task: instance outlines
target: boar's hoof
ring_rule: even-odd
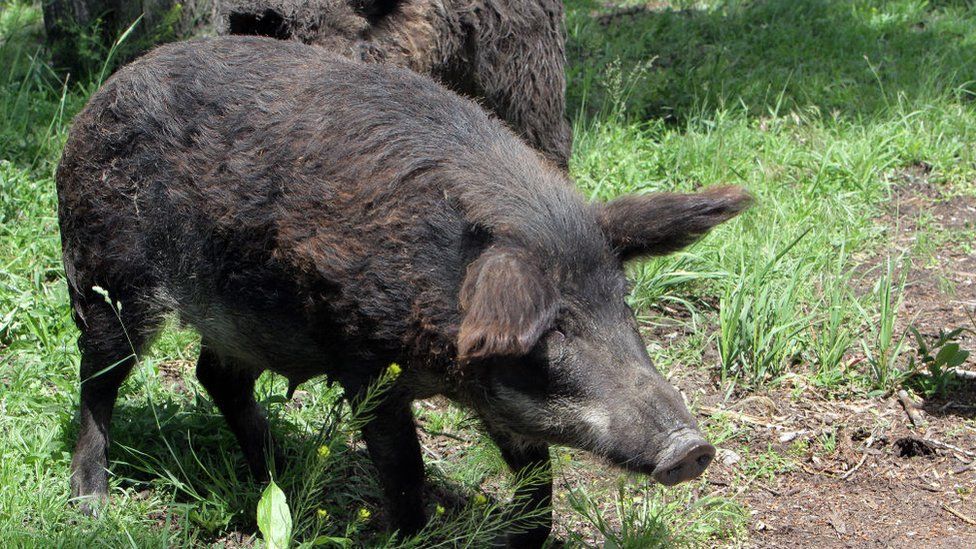
[[[701,475],[711,462],[715,455],[715,448],[696,434],[684,432],[673,437],[668,446],[661,455],[661,459],[653,472],[653,478],[658,482],[667,486],[675,485],[681,482],[693,479]]]
[[[108,498],[106,494],[99,494],[82,495],[80,496],[74,495],[69,502],[75,505],[79,513],[86,516],[96,518],[101,514],[101,510],[108,504]]]
[[[74,462],[70,483],[71,487],[71,498],[68,503],[75,505],[80,513],[87,516],[98,516],[100,511],[108,502],[108,477],[106,469],[98,463],[87,463],[76,458]]]

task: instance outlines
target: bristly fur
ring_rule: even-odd
[[[91,286],[102,285],[125,303],[136,300],[148,313],[175,308],[184,320],[247,361],[300,379],[322,370],[322,351],[334,365],[417,359],[443,366],[454,361],[461,309],[457,297],[468,266],[491,241],[519,246],[552,285],[611,260],[610,251],[590,208],[558,169],[552,168],[476,105],[405,69],[355,63],[308,46],[256,37],[226,37],[163,46],[116,73],[77,118],[58,171],[63,241],[76,312],[85,315]],[[302,359],[276,360],[283,336],[258,327],[251,318],[278,318],[296,348],[319,349]]]
[[[221,37],[162,46],[114,74],[75,119],[56,175],[64,262],[81,351],[80,429],[72,463],[72,496],[106,498],[109,421],[119,387],[158,328],[164,313],[174,312],[203,336],[196,375],[238,439],[254,477],[267,479],[270,429],[254,397],[254,379],[267,368],[288,377],[290,388],[313,376],[328,375],[354,400],[394,361],[403,370],[362,432],[400,533],[417,532],[425,523],[423,496],[424,467],[409,401],[439,393],[471,407],[487,426],[510,466],[517,471],[548,465],[548,442],[590,449],[636,471],[653,471],[661,454],[677,460],[670,432],[695,433],[695,423],[677,392],[654,369],[625,298],[625,275],[610,240],[625,254],[669,250],[700,235],[744,206],[742,191],[727,189],[699,195],[650,196],[598,206],[586,203],[567,177],[471,101],[408,69],[361,63],[303,44],[256,37]],[[549,506],[551,485],[533,487],[531,506]],[[525,533],[521,544],[540,545],[550,529],[542,525]]]
[[[394,64],[431,76],[454,91],[477,99],[509,125],[523,139],[557,165],[566,170],[571,148],[571,128],[565,117],[565,36],[562,0],[220,0],[215,3],[215,28],[218,34],[257,34],[319,46],[357,60]]]

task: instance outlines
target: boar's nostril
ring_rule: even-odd
[[[685,433],[672,441],[662,454],[662,459],[653,472],[653,477],[662,484],[669,486],[698,477],[710,464],[715,454],[715,448],[696,434],[689,434]]]

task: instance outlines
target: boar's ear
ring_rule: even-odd
[[[624,196],[598,206],[598,220],[604,233],[619,256],[624,261],[642,256],[662,255],[681,249],[702,237],[713,227],[737,215],[752,203],[752,196],[740,187],[727,186],[710,189],[701,193],[689,194],[666,193]]]
[[[459,296],[463,316],[458,336],[458,356],[461,362],[492,357],[515,357],[527,354],[551,324],[556,312],[556,297],[554,289],[541,270],[520,252],[505,248],[490,248],[469,266]]]

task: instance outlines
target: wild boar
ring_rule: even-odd
[[[561,0],[307,0],[215,0],[214,5],[214,27],[218,34],[260,35],[317,45],[357,60],[395,64],[429,76],[457,92],[476,99],[507,123],[521,138],[565,170],[568,164],[572,140],[571,129],[565,116],[565,49],[564,8]]]
[[[391,508],[395,527],[406,535],[426,524],[422,495],[424,469],[410,401],[441,393],[466,406],[479,417],[513,471],[548,467],[550,443],[581,448],[669,485],[699,476],[715,455],[677,391],[653,368],[628,304],[623,262],[681,249],[749,205],[748,193],[730,186],[696,194],[631,195],[605,203],[588,203],[562,173],[475,104],[406,69],[352,62],[305,45],[254,37],[223,37],[162,46],[113,75],[76,118],[56,175],[63,257],[81,354],[80,429],[72,463],[71,492],[86,503],[106,497],[110,421],[118,388],[169,312],[203,336],[196,375],[236,435],[253,475],[267,479],[268,424],[253,396],[254,380],[268,369],[297,382],[325,374],[354,399],[394,361],[403,371],[362,432]],[[525,488],[531,509],[549,509],[551,481]],[[542,524],[514,539],[514,544],[540,544],[551,526]]]

